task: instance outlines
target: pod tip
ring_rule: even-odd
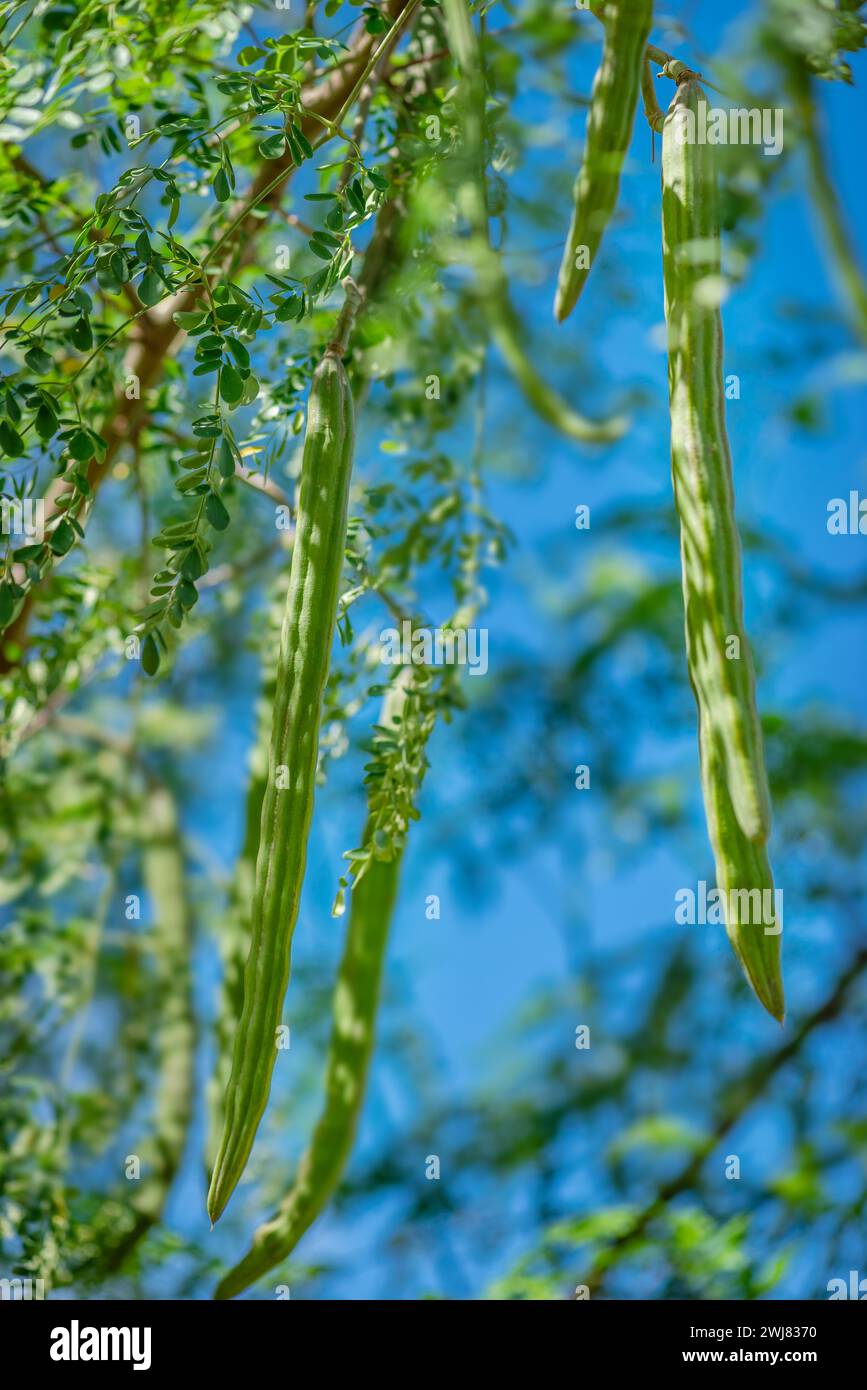
[[[210,1222],[211,1230],[213,1230],[226,1205],[225,1201],[218,1201],[212,1187],[208,1194],[207,1203],[207,1212]]]
[[[759,1000],[768,1012],[782,1027],[785,1022],[785,1002],[781,986],[774,982],[768,983],[762,980],[761,987],[757,981],[751,977],[750,982],[753,986]]]

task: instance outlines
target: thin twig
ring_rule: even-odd
[[[277,504],[291,509],[291,502],[289,498],[276,482],[262,474],[250,469],[245,469],[241,463],[235,463],[235,476],[254,490],[266,496]]]
[[[635,1215],[627,1229],[614,1239],[597,1255],[588,1274],[581,1281],[596,1297],[601,1292],[608,1270],[615,1262],[616,1254],[628,1254],[631,1248],[642,1239],[649,1225],[662,1214],[675,1197],[695,1187],[706,1159],[757,1100],[764,1095],[770,1082],[800,1051],[807,1040],[817,1028],[839,1016],[851,989],[867,969],[867,947],[861,947],[841,975],[826,1000],[806,1016],[788,1040],[765,1058],[760,1058],[727,1087],[727,1098],[711,1131],[675,1176],[661,1186],[652,1199]]]

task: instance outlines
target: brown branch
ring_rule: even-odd
[[[373,68],[359,93],[356,118],[352,133],[352,142],[357,150],[360,146],[366,126],[376,88],[393,53],[402,36],[403,24],[396,24],[383,45]],[[353,168],[350,156],[348,156],[341,171],[337,185],[337,191],[342,193],[351,178]],[[406,5],[406,21],[411,18],[414,6]]]
[[[281,213],[288,225],[296,229],[306,236],[309,237],[313,235],[314,229],[311,225],[293,213],[286,211]]]
[[[288,530],[264,548],[260,547],[249,561],[226,562],[208,571],[196,584],[200,590],[215,588],[234,579],[247,576],[269,562],[284,546],[292,536],[292,531]]]
[[[254,490],[260,492],[278,505],[287,506],[291,512],[292,507],[291,500],[275,481],[253,470],[244,468],[243,464],[235,463],[235,476]]]
[[[806,1016],[787,1041],[764,1058],[760,1058],[727,1088],[727,1096],[713,1129],[677,1174],[659,1188],[656,1194],[635,1216],[629,1226],[597,1256],[587,1276],[582,1281],[596,1297],[603,1289],[606,1275],[618,1254],[627,1254],[644,1236],[649,1225],[662,1214],[674,1198],[696,1186],[703,1165],[713,1151],[755,1102],[763,1096],[769,1084],[779,1071],[798,1055],[807,1040],[817,1028],[837,1018],[844,1007],[851,989],[867,969],[867,946],[858,950],[824,1002]]]
[[[450,57],[450,49],[445,48],[440,49],[427,53],[415,58],[394,63],[388,74],[388,83],[391,84],[395,78],[400,76],[404,72],[419,66],[425,66],[444,59]],[[499,37],[503,31],[498,29],[497,33]]]

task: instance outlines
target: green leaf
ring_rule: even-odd
[[[160,537],[170,544],[187,541],[192,544],[195,534],[195,523],[192,519],[163,528]]]
[[[286,138],[289,152],[296,167],[300,167],[304,160],[304,156],[303,152],[290,128],[286,132]]]
[[[199,597],[198,592],[194,584],[183,578],[178,586],[177,595],[178,601],[185,610],[191,609],[196,603]]]
[[[113,268],[110,259],[104,258],[98,264],[96,268],[96,279],[100,287],[108,293],[115,294],[120,292],[122,285]]]
[[[205,322],[208,317],[207,312],[197,311],[184,312],[180,311],[173,314],[173,321],[180,327],[187,332],[200,326]]]
[[[205,480],[208,472],[207,468],[198,468],[192,472],[185,474],[175,482],[175,487],[178,492],[184,495],[199,487]]]
[[[293,122],[292,127],[292,132],[298,144],[306,157],[311,158],[314,152],[313,147],[301,128],[297,123]]]
[[[160,597],[149,603],[142,609],[138,615],[141,624],[142,624],[163,613],[165,608],[165,604]],[[152,593],[156,594],[156,586],[152,586]],[[168,586],[173,589],[174,585]]]
[[[303,302],[299,296],[290,296],[277,306],[275,317],[278,322],[286,322],[298,317],[301,311]]]
[[[220,474],[224,479],[228,479],[234,476],[235,468],[235,457],[229,440],[224,436],[221,442],[217,457],[217,463]]]
[[[204,572],[205,568],[203,558],[197,546],[193,546],[187,552],[181,566],[181,571],[182,576],[192,581],[199,579]]]
[[[386,32],[389,27],[389,20],[377,10],[374,8],[369,7],[364,10],[365,20],[365,28],[367,32],[373,35]]]
[[[93,336],[89,321],[84,317],[80,317],[73,326],[70,332],[70,340],[73,346],[80,351],[89,351],[93,344]]]
[[[250,364],[250,357],[246,347],[235,338],[227,335],[226,342],[231,353],[239,367],[245,368],[249,368]]]
[[[214,529],[220,531],[224,530],[228,527],[230,520],[229,514],[221,500],[215,493],[211,492],[207,496],[205,504],[205,513],[209,522]]]
[[[166,293],[166,289],[161,277],[153,267],[149,266],[144,275],[138,287],[139,296],[145,306],[150,307],[162,300]]]
[[[231,195],[231,190],[227,173],[222,166],[218,171],[213,181],[213,189],[216,199],[220,202],[228,201]]]
[[[233,405],[241,400],[244,389],[244,383],[238,371],[229,363],[225,363],[222,368],[220,378],[220,396],[228,404]]]
[[[278,159],[285,153],[286,145],[286,139],[283,132],[278,132],[264,139],[259,146],[259,151],[263,158],[270,160]]]
[[[84,431],[78,431],[69,441],[67,446],[72,457],[81,462],[85,462],[91,459],[96,452],[94,442],[89,433]]]
[[[153,635],[149,632],[144,639],[141,650],[141,659],[143,671],[149,676],[155,676],[159,669],[160,661],[159,649]]]
[[[23,456],[25,452],[25,444],[19,433],[5,420],[0,420],[0,449],[8,456],[14,458]]]
[[[193,423],[193,430],[197,437],[205,439],[219,438],[222,433],[222,425],[219,418],[213,420],[207,419]]]
[[[35,417],[35,426],[37,433],[43,441],[48,441],[56,433],[58,426],[57,418],[44,402],[40,406]]]
[[[48,543],[52,552],[57,556],[65,555],[71,548],[75,541],[75,531],[67,519],[63,517],[49,538]]]
[[[245,306],[234,304],[220,304],[217,309],[217,317],[219,322],[231,324],[237,322],[243,315],[245,311]]]
[[[0,628],[5,628],[11,620],[15,606],[15,602],[11,586],[6,583],[0,586]]]
[[[362,185],[356,177],[347,187],[346,192],[350,201],[359,213],[362,214],[366,211],[366,205]]]
[[[53,369],[53,359],[43,348],[35,344],[25,353],[25,361],[31,369],[41,375],[48,375]]]

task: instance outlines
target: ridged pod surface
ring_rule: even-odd
[[[704,799],[720,889],[760,890],[774,887],[765,847],[770,829],[770,806],[751,656],[743,621],[740,542],[735,519],[731,461],[725,418],[718,195],[715,147],[698,140],[706,100],[699,82],[692,75],[681,81],[664,123],[662,157],[663,255],[668,347],[672,477],[681,530],[681,552],[688,668],[700,715],[700,738]],[[727,927],[732,943],[761,1002],[778,1019],[784,1014],[779,934],[766,932],[765,925],[738,922],[727,912]]]
[[[389,859],[373,859],[352,893],[348,929],[334,994],[332,1026],[326,1068],[324,1105],[310,1143],[301,1160],[297,1178],[274,1217],[256,1230],[249,1253],[223,1277],[215,1293],[217,1299],[230,1299],[285,1259],[323,1210],[339,1182],[349,1158],[364,1097],[368,1070],[374,1047],[375,1027],[387,940],[397,894],[402,852]],[[389,729],[400,720],[406,701],[406,681],[402,672],[386,696],[380,724]],[[370,824],[365,831],[364,843],[372,837]]]
[[[270,743],[279,641],[285,607],[289,576],[284,572],[278,575],[268,602],[266,631],[263,646],[263,682],[257,715],[257,733],[250,757],[249,775],[244,814],[244,835],[224,917],[220,925],[220,949],[223,971],[214,1039],[216,1058],[207,1093],[208,1131],[205,1156],[209,1173],[213,1168],[223,1128],[224,1103],[231,1070],[235,1035],[243,1007],[245,966],[250,942],[250,920],[264,798],[268,780]]]
[[[329,666],[345,545],[348,499],[354,448],[354,412],[351,392],[342,360],[351,319],[344,316],[335,341],[329,345],[315,371],[309,399],[297,519],[285,615],[280,642],[269,759],[269,774],[263,802],[250,923],[251,941],[244,977],[244,1000],[233,1049],[232,1068],[225,1099],[223,1131],[207,1196],[210,1221],[217,1221],[245,1167],[268,1098],[276,1054],[276,1036],[289,977],[291,944],[302,890],[317,768],[321,703]]]
[[[268,611],[267,635],[263,651],[263,676],[256,739],[251,756],[244,820],[244,837],[221,934],[223,974],[215,1036],[217,1058],[208,1093],[209,1129],[206,1157],[211,1170],[222,1132],[224,1099],[231,1068],[234,1038],[243,1003],[243,978],[250,933],[250,908],[259,842],[262,805],[267,784],[270,733],[276,684],[276,655],[289,575],[283,574],[278,576]],[[362,297],[355,323],[360,327],[409,254],[399,232],[406,208],[400,193],[394,193],[378,211],[374,232],[366,248],[362,270],[357,283]],[[370,383],[361,363],[357,363],[353,378],[354,409],[357,419]]]
[[[581,166],[575,183],[573,213],[559,274],[554,310],[557,321],[563,321],[573,309],[583,289],[617,201],[622,167],[630,142],[638,100],[645,48],[652,23],[653,0],[608,0],[599,12],[604,26],[603,52],[593,85]],[[587,254],[578,265],[579,251]]]
[[[774,1018],[783,1021],[785,1006],[780,960],[782,920],[776,915],[773,876],[765,843],[748,839],[737,820],[729,793],[723,753],[710,721],[703,713],[700,717],[700,752],[702,785],[709,836],[714,854],[717,884],[725,905],[726,929],[729,940],[759,1000]]]

